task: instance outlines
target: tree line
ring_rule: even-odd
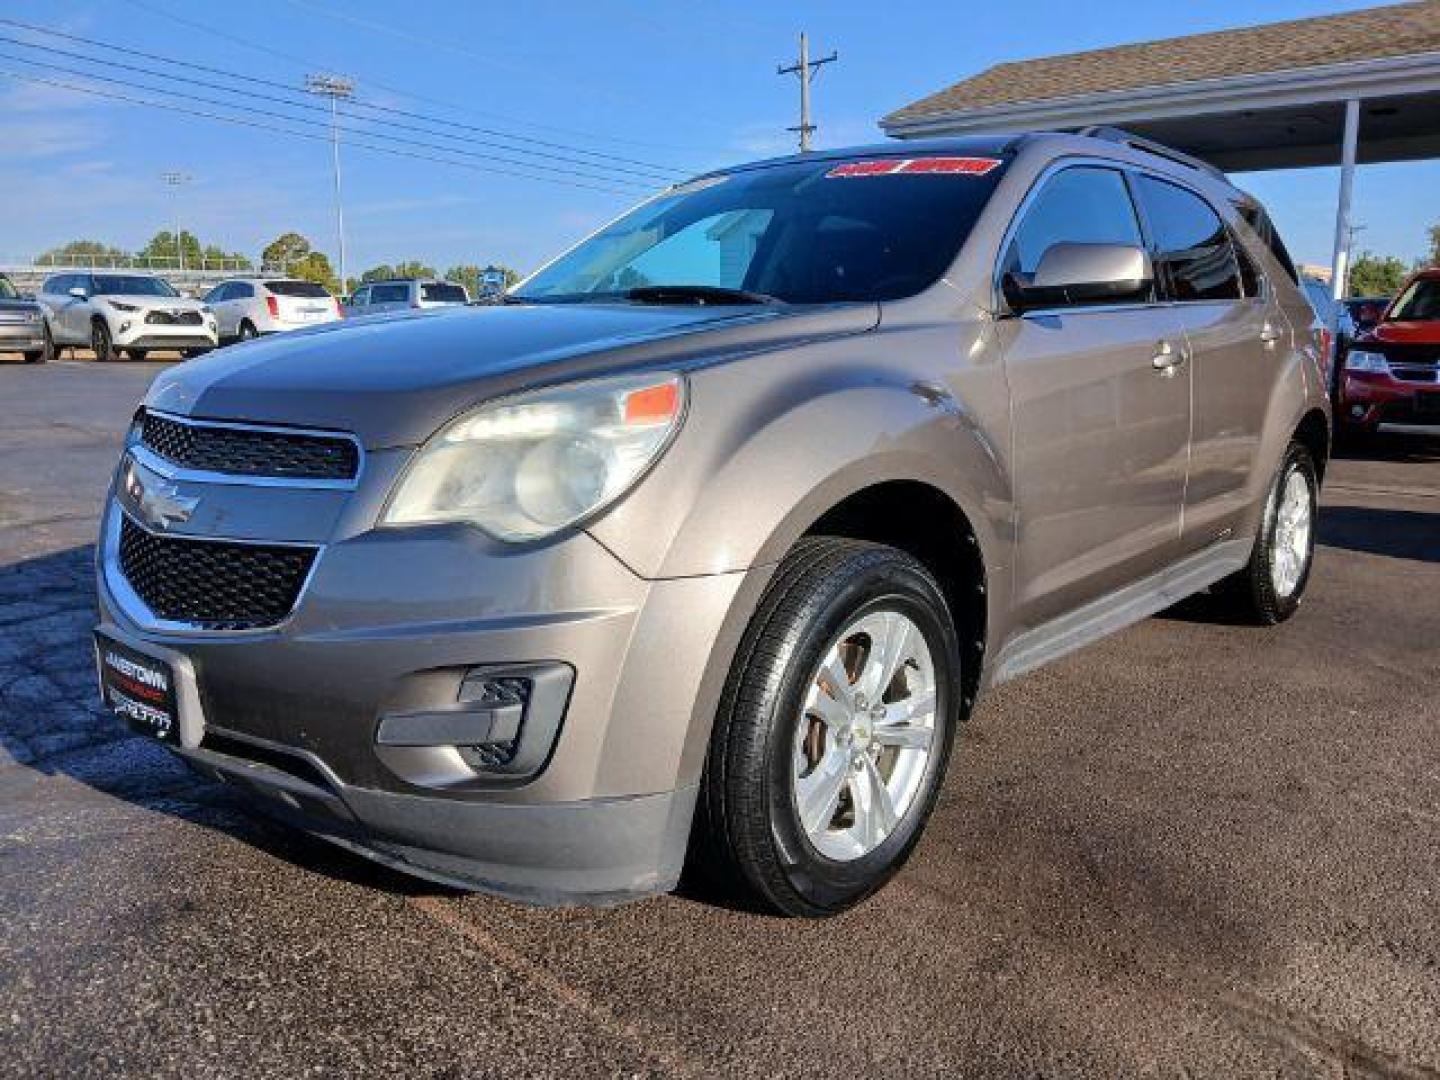
[[[417,260],[377,265],[342,283],[327,254],[314,248],[308,239],[297,232],[286,232],[264,247],[259,266],[282,269],[288,275],[323,285],[336,295],[349,294],[363,283],[395,277],[440,278],[464,285],[473,297],[482,294],[482,282],[486,274],[500,273],[507,288],[520,278],[518,272],[505,264],[461,264],[449,267],[442,276],[435,268]],[[132,260],[152,260],[166,268],[177,266],[182,252],[185,267],[215,269],[233,273],[253,273],[258,267],[245,254],[228,252],[213,244],[203,245],[190,231],[180,231],[178,247],[175,233],[168,230],[158,231],[142,249],[132,253],[99,241],[84,239],[72,241],[43,253],[40,263],[88,265],[98,267],[129,265]]]
[[[1353,259],[1349,273],[1349,293],[1353,296],[1391,296],[1397,292],[1405,280],[1413,271],[1429,266],[1440,266],[1440,224],[1430,226],[1428,233],[1428,252],[1413,264],[1408,265],[1398,257],[1380,255],[1364,250]]]

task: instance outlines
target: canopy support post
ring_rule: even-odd
[[[1351,236],[1351,214],[1354,176],[1357,155],[1361,100],[1353,98],[1345,101],[1345,110],[1340,183],[1336,216],[1332,268],[1332,295],[1336,301],[1344,299],[1349,269]],[[1338,326],[1331,329],[1338,332]]]

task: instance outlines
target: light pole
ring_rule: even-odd
[[[330,100],[332,154],[340,287],[343,294],[347,286],[347,270],[341,184],[339,145],[338,101],[352,99],[354,91],[354,80],[326,75],[309,75],[306,80],[306,90],[311,93],[326,97]]]
[[[179,187],[193,179],[190,175],[176,171],[170,171],[162,174],[162,179],[172,191],[172,215],[175,225],[175,240],[177,249],[178,271],[183,274],[185,268],[179,210]]]

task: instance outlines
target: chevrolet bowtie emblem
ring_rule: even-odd
[[[163,531],[173,525],[187,522],[200,502],[199,497],[182,496],[177,487],[132,461],[126,479],[127,494],[133,507],[147,525]]]

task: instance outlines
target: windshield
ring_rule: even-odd
[[[1440,320],[1440,278],[1428,278],[1414,281],[1398,299],[1386,316],[1386,321],[1433,321]]]
[[[949,267],[1004,170],[1001,158],[927,157],[789,163],[705,178],[674,188],[633,210],[545,268],[513,292],[517,299],[559,302],[622,299],[633,289],[650,290],[652,302],[684,302],[684,288],[703,290],[690,302],[716,302],[716,290],[733,293],[732,303],[771,298],[794,304],[892,300],[915,294],[935,282]]]
[[[117,295],[178,297],[178,293],[166,282],[160,279],[141,275],[128,275],[98,274],[93,277],[95,295]]]
[[[10,280],[6,277],[0,276],[0,299],[7,300],[19,299],[19,294]]]

